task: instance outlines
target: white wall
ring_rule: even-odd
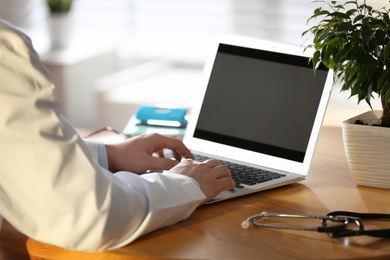
[[[157,59],[172,59],[182,61],[189,61],[202,62],[208,45],[208,40],[217,32],[223,32],[239,34],[301,44],[303,40],[300,34],[309,27],[305,22],[312,14],[314,9],[320,5],[309,0],[166,0],[74,0],[72,11],[73,22],[76,26],[76,37],[92,35],[94,40],[97,38],[104,41],[114,38],[123,39],[122,44],[118,48],[123,58]],[[43,49],[43,42],[47,12],[44,0],[0,0],[0,17],[10,20],[32,35],[38,49]],[[367,0],[367,3],[372,5],[376,8],[383,6],[390,6],[388,0]],[[348,0],[337,0],[342,3]],[[94,44],[100,44],[97,40]]]
[[[78,46],[77,51],[83,52],[82,48],[87,48],[91,46],[115,44],[118,61],[118,70],[146,60],[160,60],[179,63],[186,63],[191,64],[200,69],[208,54],[209,42],[215,33],[220,32],[239,34],[299,44],[305,42],[300,33],[309,28],[306,22],[318,5],[310,0],[109,0],[74,0],[71,16],[75,30],[72,37],[74,44]],[[36,48],[42,53],[50,52],[47,34],[46,21],[48,14],[45,4],[45,0],[0,0],[0,16],[10,20],[30,35]],[[95,75],[88,66],[76,67],[79,74],[88,74],[88,82],[83,79],[78,80],[74,78],[68,80],[76,90],[86,84],[93,85]],[[87,95],[94,95],[90,91],[81,92],[72,103],[82,104]],[[389,6],[388,0],[366,0],[376,8],[385,5]],[[82,124],[83,120],[79,118],[75,123]],[[117,62],[110,58],[105,62]],[[339,0],[340,4],[348,0]],[[96,75],[97,78],[104,75]]]

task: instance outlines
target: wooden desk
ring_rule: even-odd
[[[323,215],[331,211],[339,210],[363,212],[371,212],[390,213],[390,190],[358,186],[353,181],[348,170],[346,159],[344,153],[340,128],[324,127],[321,133],[314,160],[309,178],[301,183],[271,190],[252,195],[202,207],[195,211],[189,219],[177,224],[154,232],[139,239],[130,245],[110,252],[94,253],[87,253],[70,251],[37,242],[22,235],[5,222],[0,233],[0,258],[9,259],[31,259],[53,259],[192,259],[378,259],[390,259],[390,239],[379,239],[367,237],[357,237],[337,239],[328,238],[327,234],[307,231],[282,230],[253,227],[247,230],[243,230],[240,225],[242,221],[252,215],[265,211],[272,213],[316,214]],[[386,223],[389,228],[390,223]]]

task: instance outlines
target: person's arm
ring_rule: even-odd
[[[62,118],[58,104],[54,96],[54,87],[46,70],[40,62],[38,57],[27,38],[0,22],[0,155],[0,212],[13,226],[26,235],[36,240],[73,250],[94,251],[116,248],[129,243],[141,235],[164,226],[172,224],[187,218],[206,197],[199,187],[185,176],[178,174],[150,174],[140,175],[127,172],[119,172],[114,175],[94,161],[84,143],[67,121]]]

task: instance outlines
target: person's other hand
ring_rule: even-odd
[[[185,159],[187,160],[182,160],[179,164],[167,172],[167,174],[172,173],[180,174],[188,176],[192,178],[198,182],[201,190],[205,194],[206,200],[202,203],[205,203],[216,196],[222,191],[230,189],[234,189],[235,184],[231,177],[231,173],[226,166],[220,164],[217,160],[212,159],[204,162],[200,162],[194,161],[190,159]]]
[[[143,173],[149,170],[168,170],[178,164],[182,158],[193,158],[192,154],[184,144],[177,138],[165,136],[157,134],[147,134],[127,139],[119,144],[107,145],[106,146],[109,168],[112,172],[120,171],[122,170],[137,173]],[[171,149],[174,158],[165,158],[164,155],[163,149]],[[154,156],[155,153],[158,156]]]

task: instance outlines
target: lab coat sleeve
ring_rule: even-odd
[[[83,140],[93,159],[94,160],[99,163],[100,166],[106,168],[104,169],[108,169],[108,161],[106,149],[103,143],[98,141],[93,140],[83,139]]]
[[[138,175],[127,172],[112,173],[99,165],[89,149],[70,124],[61,116],[58,102],[54,96],[54,88],[49,75],[39,60],[27,37],[0,21],[0,182],[0,213],[17,229],[26,235],[36,240],[73,250],[96,251],[111,249],[125,245],[142,235],[159,228],[176,223],[188,217],[205,198],[200,189],[189,179],[177,174],[155,174]]]
[[[83,139],[83,141],[93,160],[97,161],[98,162],[99,155],[99,151],[98,146],[99,143],[93,140]]]

